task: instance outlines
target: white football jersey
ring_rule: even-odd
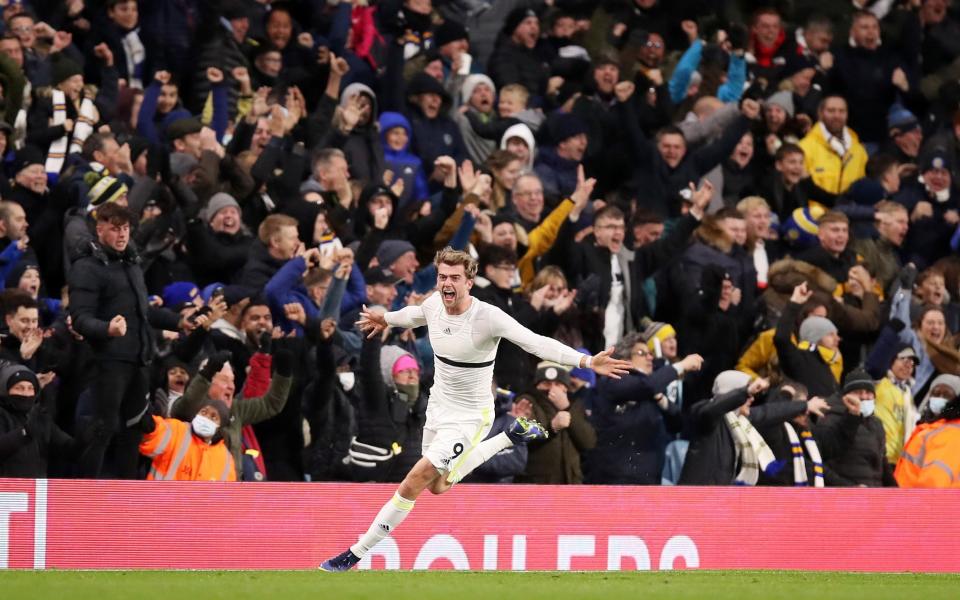
[[[471,296],[471,306],[461,315],[451,315],[445,310],[440,293],[436,291],[419,306],[408,306],[398,311],[386,313],[385,318],[391,327],[414,328],[426,325],[435,357],[435,378],[430,393],[430,401],[448,403],[469,410],[481,410],[492,406],[494,398],[492,388],[494,359],[501,339],[506,338],[530,353],[543,359],[574,367],[579,365],[583,354],[551,338],[535,334],[497,307]]]

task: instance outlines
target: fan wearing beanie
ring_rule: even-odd
[[[198,412],[189,423],[173,418],[165,418],[145,413],[140,423],[144,436],[140,445],[140,453],[153,459],[147,480],[205,481],[237,481],[233,458],[225,443],[221,428],[230,423],[230,410],[224,402],[207,398],[202,404]]]
[[[813,292],[808,288],[807,283],[803,282],[794,288],[790,300],[783,311],[774,333],[774,343],[783,373],[786,378],[801,382],[808,387],[810,396],[828,397],[838,390],[840,374],[843,370],[842,356],[839,350],[840,339],[835,325],[825,317],[814,315],[807,317],[799,327],[799,343],[795,345],[792,339],[794,328],[804,304],[812,298]]]
[[[52,452],[67,455],[74,452],[74,440],[56,425],[44,402],[38,400],[42,388],[36,374],[25,366],[14,363],[2,362],[0,368],[0,477],[31,478],[43,478],[47,476],[48,459]]]
[[[897,486],[893,474],[893,466],[886,460],[886,436],[882,422],[875,415],[875,401],[876,384],[870,375],[862,368],[858,367],[849,372],[844,379],[841,390],[827,398],[831,410],[813,429],[818,440],[834,439],[843,440],[826,458],[826,482],[828,486],[867,487]]]

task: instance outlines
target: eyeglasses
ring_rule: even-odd
[[[644,44],[645,47],[650,48],[658,49],[662,49],[664,48],[664,44],[660,42],[657,42],[649,41]]]
[[[652,357],[653,355],[651,352],[644,349],[641,349],[636,351],[636,355],[640,356],[641,357]]]

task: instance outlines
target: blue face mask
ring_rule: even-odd
[[[948,402],[948,399],[941,397],[930,397],[928,406],[931,412],[935,415],[940,415]]]
[[[875,411],[875,400],[862,400],[860,406],[861,415],[866,418],[872,416]]]

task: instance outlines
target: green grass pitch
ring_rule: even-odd
[[[953,599],[960,597],[960,575],[813,573],[809,572],[739,571],[609,572],[605,573],[551,572],[516,573],[504,572],[399,572],[369,571],[338,574],[305,571],[153,572],[0,571],[0,596],[5,600],[53,598],[59,600],[158,599],[201,598],[208,600],[284,599],[455,600],[554,600],[596,598],[607,600],[632,599],[671,599],[743,600],[756,599],[819,600],[861,598],[872,600]]]

